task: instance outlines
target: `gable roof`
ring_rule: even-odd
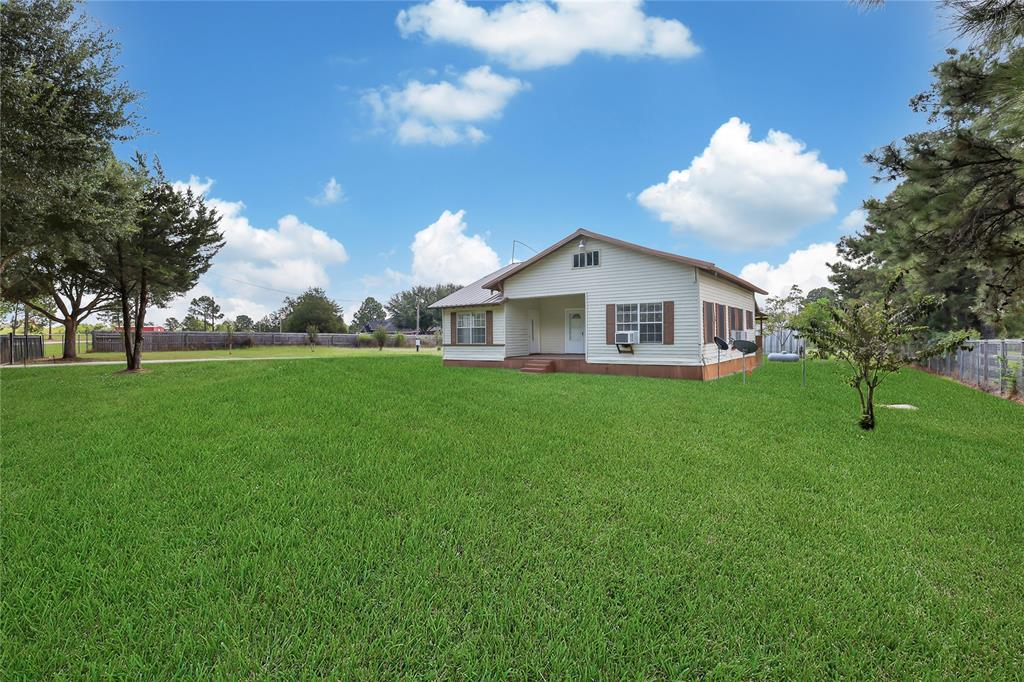
[[[527,268],[568,243],[580,237],[585,237],[609,243],[638,252],[702,269],[752,292],[764,294],[768,292],[741,278],[718,267],[712,262],[695,259],[668,252],[652,249],[580,228],[568,236],[525,261],[507,266],[469,287],[479,286],[484,290],[496,290],[505,279]],[[496,302],[500,302],[500,298]]]
[[[481,286],[487,281],[500,276],[521,263],[513,263],[497,270],[428,306],[428,308],[443,308],[498,304],[504,300],[503,294]]]

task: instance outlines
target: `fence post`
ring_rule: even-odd
[[[1024,339],[1020,343],[1020,356],[1018,360],[1018,375],[1017,387],[1018,395],[1024,388]]]
[[[1000,368],[999,385],[1000,395],[1003,395],[1005,382],[1007,371],[1009,368],[1009,359],[1006,339],[1002,340],[1000,345],[1001,349],[1002,360],[1000,364]]]
[[[982,341],[983,359],[983,379],[985,390],[989,389],[988,388],[989,373],[988,352],[988,344],[983,342]]]
[[[980,390],[982,381],[981,376],[981,346],[980,342],[973,345],[972,348],[974,352],[974,356],[976,385]]]

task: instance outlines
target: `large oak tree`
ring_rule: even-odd
[[[34,254],[58,252],[82,242],[77,239],[84,226],[104,231],[107,227],[90,216],[91,202],[81,200],[93,168],[108,156],[111,142],[129,140],[136,130],[137,118],[132,108],[139,95],[120,80],[120,67],[115,60],[120,48],[107,31],[101,30],[71,0],[7,0],[0,5],[0,85],[3,114],[0,129],[0,214],[4,223],[0,236],[0,276],[18,259],[32,258]]]

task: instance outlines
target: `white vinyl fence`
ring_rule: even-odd
[[[800,354],[800,349],[804,347],[804,341],[794,330],[779,330],[772,334],[764,336],[762,340],[764,354],[780,352],[793,353]]]

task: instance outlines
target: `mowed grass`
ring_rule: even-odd
[[[370,355],[307,361],[161,365],[142,375],[115,374],[112,367],[2,370],[2,669],[9,678],[133,677],[592,678],[1012,678],[1024,668],[1024,408],[933,376],[907,370],[882,385],[881,402],[917,404],[919,412],[880,410],[877,432],[858,430],[855,395],[832,364],[811,364],[807,389],[800,389],[799,365],[769,364],[743,386],[737,375],[712,383],[441,367],[436,354],[381,358]]]
[[[344,357],[355,356],[399,355],[410,353],[416,353],[415,348],[404,347],[398,348],[389,346],[382,349],[371,347],[354,348],[346,347],[318,346],[314,349],[307,345],[292,345],[290,346],[257,346],[246,348],[172,351],[150,351],[143,354],[142,364],[159,360],[235,359]],[[87,352],[83,350],[79,354],[78,360],[82,362],[91,361],[125,361],[124,352]],[[62,348],[57,344],[55,352],[50,346],[45,347],[43,364],[48,364],[54,356],[58,361],[62,355]],[[440,356],[438,349],[422,347],[420,354],[431,353]]]

